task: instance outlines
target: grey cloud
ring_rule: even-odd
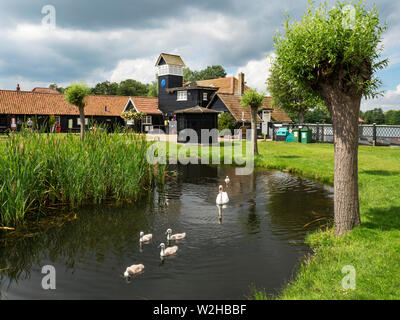
[[[66,40],[58,39],[52,41],[36,43],[32,41],[22,44],[16,39],[10,39],[0,28],[0,61],[0,78],[7,78],[15,76],[22,76],[32,81],[65,82],[92,77],[96,70],[102,70],[106,73],[112,71],[121,60],[126,59],[147,58],[156,55],[162,51],[179,52],[186,61],[199,61],[205,65],[220,64],[227,68],[233,68],[245,65],[249,60],[262,58],[273,49],[272,39],[277,29],[281,27],[284,20],[283,16],[286,12],[293,18],[299,18],[304,12],[306,1],[290,0],[269,1],[261,0],[246,1],[240,0],[219,1],[211,0],[196,1],[178,0],[161,1],[151,0],[144,1],[100,0],[92,1],[62,0],[55,1],[41,0],[16,0],[12,1],[0,0],[0,25],[2,30],[15,28],[19,24],[25,23],[39,25],[42,18],[41,9],[44,5],[53,4],[57,11],[57,27],[61,29],[90,31],[94,33],[114,31],[123,34],[121,39]],[[208,36],[202,29],[201,23],[219,15],[225,16],[231,24],[247,22],[238,39],[233,35],[229,39],[220,40]],[[377,5],[381,12],[383,19],[392,24],[398,24],[397,15],[400,11],[400,6],[397,1],[377,0]],[[200,22],[197,30],[188,27],[193,19]],[[175,23],[176,34],[171,34],[171,20]]]

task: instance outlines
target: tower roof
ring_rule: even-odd
[[[159,66],[163,60],[167,65],[171,65],[185,67],[185,65],[183,61],[179,55],[168,54],[166,53],[161,53],[158,59],[157,58],[156,66]]]

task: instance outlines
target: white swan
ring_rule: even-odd
[[[168,229],[166,232],[168,242],[169,241],[171,241],[182,240],[186,238],[186,233],[184,233],[176,234],[172,235],[172,229]]]
[[[227,192],[224,192],[222,186],[219,186],[219,192],[216,199],[216,204],[219,205],[223,205],[228,203],[229,202],[229,198]]]
[[[176,246],[165,248],[165,244],[163,243],[161,243],[159,247],[161,247],[160,257],[163,258],[167,256],[174,255],[178,250],[178,246]]]
[[[127,267],[126,271],[124,273],[124,277],[128,278],[129,277],[138,274],[142,272],[144,268],[144,265],[142,264],[138,264],[140,265],[133,265],[129,267]]]
[[[152,234],[147,234],[146,236],[142,230],[140,233],[140,243],[147,242],[151,241],[152,237],[153,237]]]
[[[230,183],[230,180],[228,176],[226,176],[225,183],[228,184]]]

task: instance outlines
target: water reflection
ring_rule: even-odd
[[[156,190],[137,204],[121,206],[107,205],[86,207],[76,212],[78,218],[60,228],[54,228],[0,249],[0,281],[0,295],[2,299],[38,298],[59,299],[86,298],[109,299],[241,299],[248,293],[249,285],[254,283],[271,293],[289,279],[298,260],[308,249],[302,244],[306,233],[318,225],[303,226],[316,218],[332,216],[333,207],[332,190],[305,180],[279,172],[256,172],[250,176],[235,176],[234,167],[176,166],[171,168],[170,179],[163,190]],[[161,242],[167,243],[165,232],[167,228],[187,233],[187,239],[177,244],[179,248],[177,255],[161,262],[158,246]],[[55,265],[57,272],[57,290],[50,292],[41,290],[41,267],[47,264]],[[225,186],[231,200],[227,206],[215,208],[215,196],[219,185],[225,185],[225,176],[230,176],[230,183]],[[127,266],[140,263],[145,265],[145,272],[128,283],[121,276]],[[148,244],[139,246],[139,231],[153,234],[153,240]]]

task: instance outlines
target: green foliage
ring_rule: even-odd
[[[107,198],[116,200],[135,199],[147,188],[152,185],[157,176],[162,176],[163,166],[154,167],[148,163],[146,156],[148,145],[144,137],[128,133],[124,135],[116,134],[108,134],[103,130],[94,130],[86,134],[86,138],[82,143],[76,135],[51,135],[22,132],[17,135],[12,135],[4,142],[0,144],[0,225],[12,226],[22,222],[27,214],[36,215],[47,207],[61,202],[77,206],[89,201],[98,203]]]
[[[90,91],[85,83],[78,83],[74,82],[71,86],[66,89],[64,95],[67,102],[72,105],[79,107],[85,107],[86,103],[85,102],[85,98],[89,95]]]
[[[118,83],[114,82],[104,81],[106,82],[97,83],[94,88],[91,89],[91,94],[98,95],[117,95],[119,86]]]
[[[309,1],[307,12],[300,21],[291,24],[287,18],[284,33],[275,35],[274,41],[277,56],[275,60],[280,69],[281,81],[299,89],[301,92],[309,90],[313,94],[319,97],[325,86],[329,87],[332,82],[339,79],[344,92],[354,92],[361,93],[366,97],[374,97],[379,94],[378,89],[381,82],[373,76],[374,72],[383,68],[387,65],[387,60],[379,60],[382,50],[382,34],[387,27],[380,25],[378,12],[375,6],[368,12],[363,1],[356,3],[345,1],[336,3],[336,6],[329,10],[326,3],[314,8],[314,1]],[[348,12],[344,9],[348,5],[354,5],[355,15],[354,23],[350,27],[343,22],[348,21]]]
[[[61,87],[60,86],[59,88],[57,84],[51,84],[50,83],[49,88],[55,89],[62,94],[64,93],[65,89]]]
[[[127,79],[119,83],[107,81],[97,83],[94,87],[89,89],[89,93],[95,95],[110,95],[133,96],[141,96],[158,97],[158,84],[157,80],[152,82],[151,84],[144,84],[138,81],[131,79]],[[57,84],[52,84],[48,87],[58,90],[60,93],[64,93],[65,89],[57,86]]]
[[[226,112],[223,113],[218,116],[218,130],[221,131],[225,129],[233,130],[234,130],[236,126],[236,122],[232,116],[232,115]]]
[[[376,123],[377,125],[381,125],[385,124],[385,114],[384,114],[382,109],[380,108],[374,108],[376,109],[365,111],[367,112],[360,112],[360,117],[364,120],[366,124],[371,124]]]
[[[277,62],[272,59],[271,74],[267,81],[267,89],[270,93],[272,97],[272,104],[281,108],[293,119],[299,118],[299,122],[302,122],[305,114],[308,110],[318,107],[319,108],[324,108],[322,100],[317,96],[310,93],[310,91],[301,87],[297,87],[286,81],[281,67]]]
[[[146,114],[141,112],[136,112],[135,110],[131,109],[121,114],[121,117],[125,120],[133,120],[138,121],[143,119]]]
[[[54,115],[50,115],[49,118],[49,124],[50,128],[56,123],[56,119]]]
[[[148,84],[148,91],[147,96],[150,97],[158,97],[158,78],[155,82],[154,80],[149,86]]]
[[[131,79],[127,79],[127,80],[120,82],[117,92],[117,95],[126,96],[146,96],[148,92],[148,88],[147,85],[141,83],[141,82]]]
[[[307,123],[318,123],[316,122],[323,124],[330,124],[332,123],[331,118],[329,111],[325,108],[315,108],[311,110],[308,110],[305,114],[304,122]]]
[[[205,69],[198,71],[193,71],[188,68],[183,69],[183,73],[184,81],[186,82],[204,80],[220,78],[224,78],[226,77],[226,73],[223,67],[219,65],[215,65],[213,66],[209,66]]]
[[[258,93],[257,90],[253,89],[249,88],[251,89],[246,90],[242,97],[241,98],[241,105],[244,107],[257,108],[257,109],[262,106],[265,98],[265,95],[262,93]]]
[[[390,110],[385,113],[385,124],[390,125],[400,125],[400,110]]]

